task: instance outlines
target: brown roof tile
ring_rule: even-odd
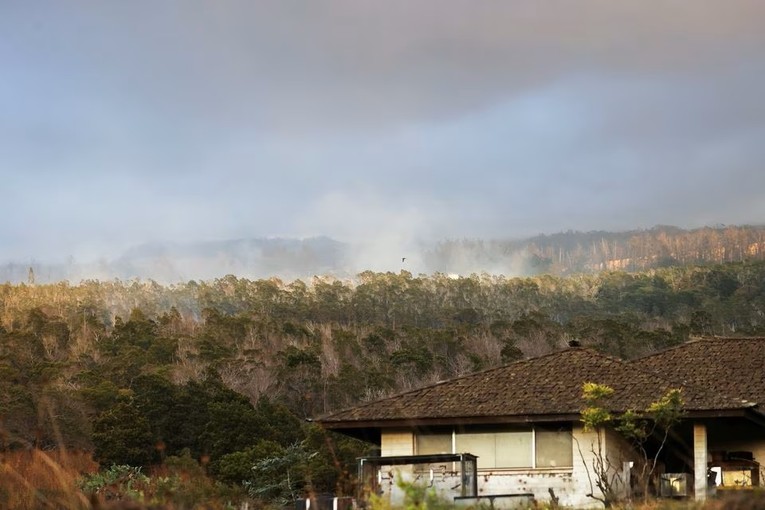
[[[572,348],[543,356],[516,362],[500,367],[453,379],[380,400],[367,403],[317,419],[325,426],[347,426],[355,422],[371,422],[433,420],[456,418],[515,417],[519,416],[540,418],[546,415],[577,415],[584,406],[581,389],[585,381],[608,385],[615,390],[608,403],[612,411],[643,410],[672,388],[682,387],[686,410],[717,410],[747,408],[744,403],[690,384],[674,383],[638,366],[582,348]]]
[[[673,348],[634,360],[631,364],[642,369],[666,375],[683,383],[709,389],[732,398],[742,399],[759,404],[759,408],[765,408],[765,338],[708,338],[691,341]]]

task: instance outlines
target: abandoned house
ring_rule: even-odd
[[[606,461],[614,489],[622,497],[634,496],[637,490],[632,471],[639,456],[634,446],[612,428],[586,430],[581,420],[584,382],[606,385],[614,390],[606,405],[612,414],[644,410],[674,388],[682,390],[682,419],[672,429],[660,450],[661,439],[649,437],[644,445],[650,456],[659,451],[652,490],[666,495],[702,499],[718,491],[750,489],[760,483],[760,463],[765,464],[765,339],[709,339],[696,340],[632,361],[618,360],[587,348],[575,347],[457,378],[364,404],[316,419],[325,428],[379,444],[379,456],[360,459],[359,475],[366,494],[375,493],[395,504],[404,501],[400,481],[432,487],[441,497],[468,503],[484,500],[497,507],[511,507],[519,502],[556,500],[560,505],[582,508],[602,506],[603,494],[596,482],[597,465]]]

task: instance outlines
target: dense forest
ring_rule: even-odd
[[[613,271],[590,274],[512,278],[479,273],[466,277],[365,272],[348,281],[317,277],[309,281],[251,280],[229,276],[211,281],[164,286],[151,281],[85,281],[79,284],[0,284],[0,451],[61,446],[92,454],[105,470],[113,465],[154,466],[183,462],[196,465],[220,484],[258,501],[284,502],[307,491],[349,492],[355,457],[370,451],[370,445],[323,432],[306,419],[362,401],[564,347],[570,339],[625,359],[681,343],[696,335],[765,335],[765,261],[746,261],[726,264],[661,268],[639,273]]]

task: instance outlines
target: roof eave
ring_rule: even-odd
[[[396,429],[422,427],[422,428],[455,425],[481,425],[577,422],[581,420],[581,413],[569,413],[499,416],[469,416],[425,418],[406,418],[367,420],[344,420],[330,421],[316,420],[325,429],[341,432],[366,429]],[[741,408],[688,410],[683,414],[683,419],[700,419],[734,417],[744,417],[765,427],[765,415],[750,406]]]
[[[316,421],[323,427],[330,430],[334,430],[374,428],[383,429],[422,427],[432,427],[454,425],[477,425],[510,424],[543,423],[578,421],[581,415],[577,413],[565,413],[561,414],[527,415],[497,416],[472,416],[425,418],[403,418],[376,420]]]

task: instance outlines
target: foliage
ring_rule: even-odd
[[[599,489],[601,496],[591,494],[592,498],[600,500],[607,508],[621,499],[617,485],[621,483],[618,467],[612,465],[603,448],[603,432],[606,427],[611,427],[631,444],[640,457],[637,474],[644,498],[648,498],[650,481],[655,471],[659,457],[668,439],[671,429],[679,423],[684,413],[683,408],[684,404],[681,389],[671,389],[664,395],[650,404],[645,411],[628,410],[616,416],[608,409],[609,398],[615,393],[610,386],[585,381],[583,385],[583,398],[586,407],[581,411],[581,420],[586,431],[596,431],[597,440],[591,451],[593,455],[593,471],[595,475],[595,486]],[[649,450],[648,442],[652,440],[657,441],[659,445]]]
[[[283,506],[304,496],[304,487],[310,487],[310,475],[308,469],[308,463],[317,453],[307,451],[304,443],[295,443],[285,448],[281,448],[275,454],[262,459],[255,463],[252,467],[252,477],[242,484],[253,498],[274,502]]]
[[[149,422],[130,400],[122,400],[97,416],[93,423],[93,439],[96,459],[103,464],[112,464],[120,462],[136,466],[144,466],[150,463],[154,446]]]
[[[141,468],[128,465],[111,465],[108,469],[86,476],[81,483],[81,488],[88,493],[102,493],[106,491],[119,491],[120,497],[126,497],[130,499],[139,500],[143,499],[144,491],[149,482],[149,478],[141,472]],[[112,499],[116,496],[112,496],[107,499]]]
[[[234,504],[246,501],[246,497],[243,493],[232,490],[208,478],[190,458],[181,458],[173,457],[168,464],[151,476],[145,475],[140,468],[127,465],[114,465],[97,473],[84,476],[79,483],[82,491],[101,501],[129,501],[153,507],[160,504],[164,508],[234,508]]]

